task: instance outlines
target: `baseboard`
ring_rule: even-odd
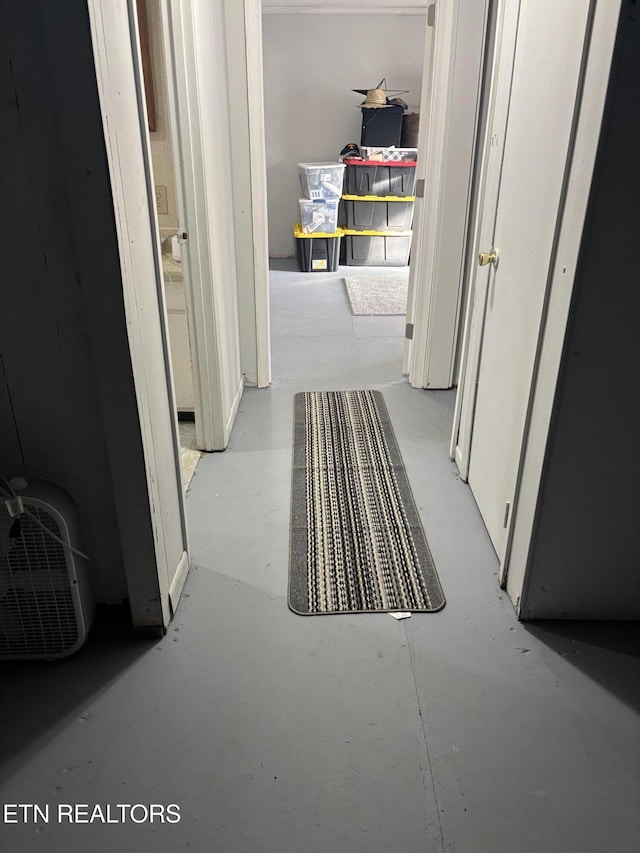
[[[179,562],[177,569],[169,590],[169,598],[172,616],[175,614],[188,572],[189,566],[188,553],[184,551]]]

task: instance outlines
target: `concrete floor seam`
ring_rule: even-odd
[[[417,683],[414,665],[414,659],[407,624],[405,619],[404,626],[404,630],[407,646],[410,667],[416,698],[420,728],[422,733],[429,774],[430,783],[437,816],[440,837],[441,853],[445,852],[445,845],[444,830],[441,819],[440,810],[428,739],[424,711],[422,707]],[[423,774],[423,783],[426,794],[427,788],[424,771]]]

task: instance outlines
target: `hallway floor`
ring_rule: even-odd
[[[245,392],[228,451],[203,456],[186,496],[193,564],[176,617],[163,640],[132,640],[125,631],[115,639],[98,630],[77,656],[56,664],[2,665],[2,755],[1,802],[50,804],[50,823],[0,824],[0,849],[9,853],[129,853],[390,853],[633,853],[640,835],[640,695],[638,629],[630,624],[520,624],[497,580],[497,561],[472,497],[447,455],[455,394],[412,390],[400,375],[404,317],[352,317],[339,274],[297,274],[286,261],[272,272],[273,387]],[[444,611],[397,621],[388,614],[299,617],[286,604],[293,398],[297,390],[379,388],[385,397],[447,601]],[[55,804],[179,804],[180,823],[57,824]]]

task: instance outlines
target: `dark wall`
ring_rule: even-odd
[[[0,474],[50,479],[69,491],[79,507],[85,549],[91,557],[91,571],[98,600],[116,602],[127,596],[118,513],[118,488],[113,484],[116,471],[122,493],[123,468],[127,466],[130,505],[140,510],[140,558],[154,560],[143,457],[126,328],[119,259],[86,3],[82,0],[29,0],[5,0],[0,9],[0,152],[0,231],[2,238],[0,301]]]
[[[640,427],[640,7],[630,0],[624,2],[576,282],[542,489],[539,497],[537,528],[522,617],[640,618],[640,454],[637,447]]]

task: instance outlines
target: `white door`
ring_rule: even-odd
[[[491,246],[493,242],[510,98],[520,4],[520,0],[501,1],[496,16],[495,46],[492,60],[486,129],[483,147],[474,239],[472,244],[469,268],[468,302],[463,337],[450,457],[455,459],[463,481],[468,479],[471,438],[476,398],[477,381],[486,299],[492,266],[478,267],[477,260],[481,247]]]
[[[489,0],[452,0],[438,6],[434,29],[427,25],[421,104],[421,120],[417,177],[424,182],[424,198],[416,198],[410,270],[407,322],[413,326],[413,339],[405,344],[403,372],[408,373],[410,384],[416,388],[450,388],[454,382],[455,367],[466,245],[465,240],[474,173],[474,151],[479,112]]]
[[[202,450],[223,450],[227,445],[243,389],[240,356],[234,222],[230,202],[233,196],[231,182],[231,142],[227,117],[228,111],[224,0],[183,0],[179,4],[162,0],[163,26],[172,129],[174,136],[179,229],[183,234],[182,252],[193,371],[195,424],[198,448]]]
[[[152,172],[136,14],[132,5],[91,0],[88,7],[107,158],[111,180],[116,229],[121,261],[123,295],[132,368],[139,411],[143,454],[147,477],[149,509],[154,531],[155,563],[148,558],[134,532],[122,533],[130,606],[134,625],[159,627],[168,624],[178,602],[189,567],[184,499],[181,486],[175,401],[171,380],[162,270],[157,238],[158,224],[153,203]],[[124,500],[118,511],[127,512]],[[132,456],[129,465],[138,463],[138,459]],[[128,519],[123,522],[125,532]]]
[[[590,17],[590,0],[521,0],[497,205],[491,194],[486,196],[481,219],[481,231],[488,243],[479,247],[486,253],[497,252],[497,265],[490,264],[485,298],[474,301],[474,313],[481,312],[483,328],[470,444],[469,483],[500,561],[504,562],[526,428],[540,335],[572,141]],[[473,388],[477,377],[466,375],[465,389]],[[491,139],[503,132],[499,126],[488,131]]]

